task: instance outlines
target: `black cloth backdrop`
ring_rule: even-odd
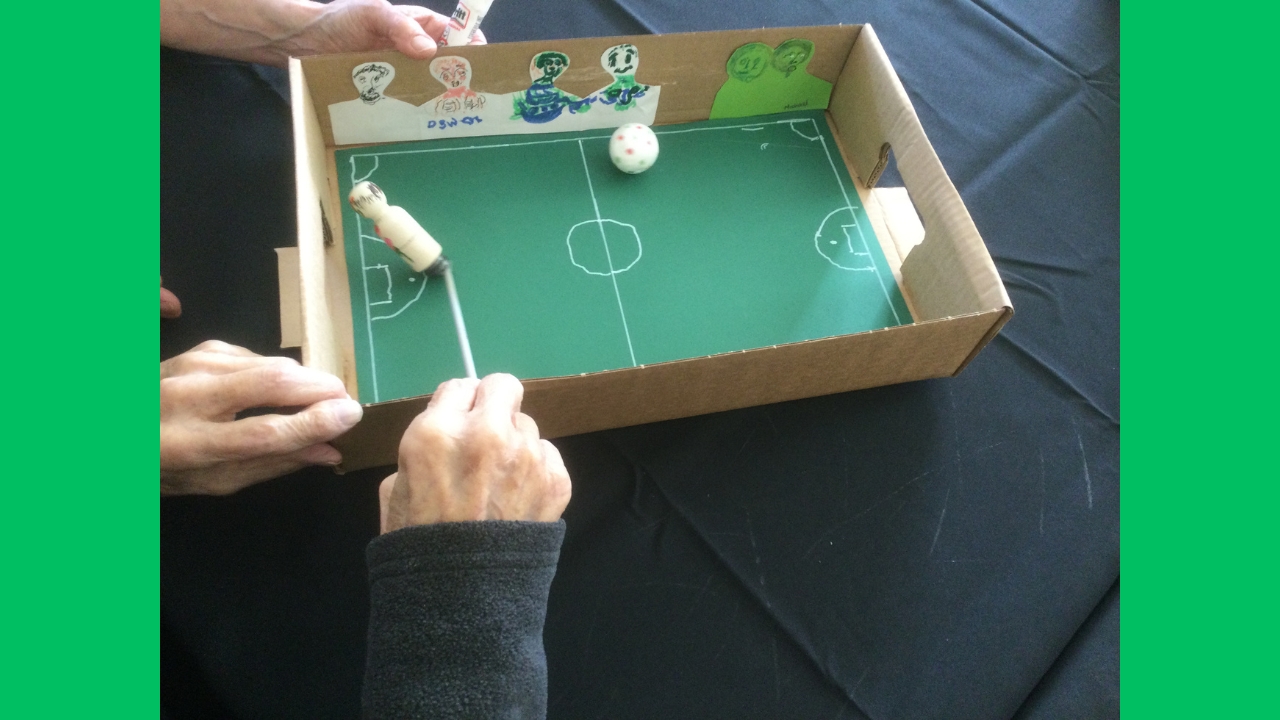
[[[1118,716],[1119,498],[1119,128],[1118,4],[1107,0],[934,2],[543,0],[497,3],[484,27],[491,41],[870,21],[881,38],[937,150],[991,250],[1018,314],[961,376],[559,439],[576,486],[546,629],[551,717],[1033,718]],[[386,469],[339,476],[318,469],[260,485],[231,497],[162,500],[162,703],[166,717],[335,718],[357,716],[368,608],[364,548],[377,526],[376,486]],[[274,248],[295,242],[290,123],[276,71],[161,50],[161,273],[184,303],[184,317],[160,324],[164,358],[212,337],[279,355]],[[880,184],[898,184],[892,167]]]

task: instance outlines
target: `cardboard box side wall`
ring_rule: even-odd
[[[905,382],[952,375],[1001,316],[1001,309],[984,313],[871,332],[660,364],[577,376],[526,381],[522,410],[535,419],[543,436],[550,438]],[[396,463],[399,439],[414,417],[426,407],[428,396],[366,406],[364,419],[350,432],[333,443],[343,453],[343,471]]]
[[[295,164],[297,201],[299,292],[302,315],[302,356],[305,365],[326,371],[345,379],[346,375],[334,332],[334,325],[328,309],[328,271],[326,267],[324,236],[324,216],[334,214],[323,207],[332,201],[328,198],[324,158],[325,150],[303,65],[292,58],[289,63],[293,128],[295,144]]]
[[[336,351],[344,370],[343,381],[356,398],[358,380],[354,344],[354,327],[350,285],[344,243],[344,229],[340,213],[331,224],[330,235],[325,252],[325,265],[329,280],[327,307],[334,330],[333,338],[337,345]],[[346,205],[345,198],[340,198],[338,190],[338,175],[332,150],[326,148],[325,157],[328,185],[328,194],[333,204],[340,208]]]
[[[836,123],[858,177],[864,181],[877,171],[885,143],[893,149],[900,174],[922,218],[925,231],[924,240],[903,259],[902,273],[906,286],[910,288],[918,321],[983,311],[994,308],[1011,308],[1011,303],[992,260],[968,212],[930,143],[903,87],[873,29],[867,25],[856,41],[833,92],[829,112]]]

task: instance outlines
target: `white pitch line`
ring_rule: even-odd
[[[850,210],[865,250],[870,256],[870,249],[856,213],[856,209],[852,204],[826,142],[815,119],[809,118],[813,123],[824,150],[846,203]],[[877,264],[873,262],[873,268],[885,299],[897,323],[902,324],[901,319],[891,300]]]
[[[584,148],[580,139],[578,143],[591,196],[598,226],[600,230],[601,236],[610,270],[610,277],[612,281],[622,321],[633,366],[637,366],[635,355],[617,283],[616,274],[612,261],[602,219],[593,187]]]
[[[472,150],[495,149],[533,145],[575,142],[580,143],[586,140],[606,139],[613,133],[610,131],[604,134],[578,138],[566,138],[550,140],[480,145],[446,148],[433,148],[361,154],[356,154],[349,156],[352,160],[358,157],[372,157],[376,158],[382,156]],[[683,133],[747,128],[761,128],[761,122],[747,125],[741,125],[695,128],[680,130],[662,130],[654,131],[656,135],[684,134]],[[790,124],[804,121],[804,119],[790,119],[770,122],[762,125],[775,125]]]
[[[370,300],[366,273],[363,269],[368,265],[365,255],[364,242],[358,242],[362,269],[362,280],[364,293],[367,335],[368,339],[370,356],[370,366],[373,383],[374,402],[379,402],[379,396],[375,354]],[[356,217],[358,234],[363,235],[361,217],[357,212]],[[355,166],[354,159],[351,160],[353,178]]]
[[[353,185],[368,179],[378,168],[379,164],[378,156],[373,154],[374,161],[374,165],[372,169],[362,177],[358,179],[354,178],[355,170],[354,161],[352,164],[352,173]]]
[[[385,320],[394,318],[403,313],[409,307],[418,301],[422,296],[427,284],[425,275],[423,275],[424,282],[419,284],[419,291],[414,297],[398,310],[390,315],[376,316],[372,317],[370,321]]]
[[[364,271],[381,269],[385,273],[387,284],[387,300],[375,302],[371,302],[370,305],[392,304],[393,300],[391,289],[392,280],[388,265],[382,264],[378,264],[373,266],[364,268],[366,270]]]

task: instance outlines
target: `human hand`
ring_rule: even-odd
[[[393,5],[385,0],[337,0],[326,5],[289,39],[290,54],[297,55],[391,49],[417,59],[429,59],[436,54],[438,42],[448,24],[448,17],[417,5]],[[479,43],[483,43],[483,36],[478,36]]]
[[[161,0],[161,44],[179,49],[280,66],[286,65],[288,57],[327,53],[394,49],[414,59],[429,59],[435,55],[439,39],[448,23],[448,17],[416,5],[393,5],[386,0],[335,0],[327,4],[302,0]],[[471,44],[484,44],[484,36],[478,32]]]
[[[181,314],[181,304],[177,296],[163,287],[163,281],[161,277],[160,300],[160,318],[178,318]]]
[[[349,397],[341,380],[330,374],[301,366],[291,358],[259,356],[249,350],[217,341],[208,341],[185,353],[160,363],[160,478],[162,495],[193,494],[226,495],[261,481],[280,476],[310,465],[334,465],[342,460],[339,452],[326,443],[352,428],[363,415],[360,404]],[[304,407],[293,415],[272,414],[236,419],[237,412],[260,407]]]
[[[440,385],[427,407],[407,429],[400,444],[398,472],[385,479],[380,486],[381,529],[384,533],[412,525],[483,520],[514,520],[552,522],[560,518],[571,496],[571,482],[559,452],[550,442],[540,439],[535,421],[519,411],[524,387],[510,374],[493,374],[481,379],[453,379]]]

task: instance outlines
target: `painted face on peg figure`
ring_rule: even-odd
[[[561,75],[567,68],[569,64],[568,56],[558,52],[547,51],[537,54],[533,59],[530,70],[532,79],[537,80],[544,79],[548,81],[553,81]]]
[[[638,66],[639,54],[637,48],[631,44],[620,44],[607,49],[602,56],[602,67],[616,78],[620,76],[635,74]]]
[[[374,219],[380,216],[382,211],[387,207],[385,195],[377,185],[369,181],[362,181],[354,186],[348,197],[349,203],[354,210],[366,218]]]
[[[352,80],[360,94],[360,99],[367,104],[374,104],[383,99],[383,92],[394,77],[394,68],[388,64],[376,62],[371,62],[356,66],[352,72]]]
[[[732,54],[727,66],[728,73],[732,78],[746,82],[753,80],[761,75],[772,59],[773,51],[769,46],[762,43],[757,42],[743,45]]]
[[[447,89],[452,90],[469,87],[471,72],[469,61],[460,57],[451,56],[447,57],[438,57],[431,62],[429,69],[433,77],[442,83]]]
[[[814,46],[812,42],[804,39],[790,39],[779,45],[773,55],[773,67],[787,76],[797,70],[805,67],[813,54]]]

